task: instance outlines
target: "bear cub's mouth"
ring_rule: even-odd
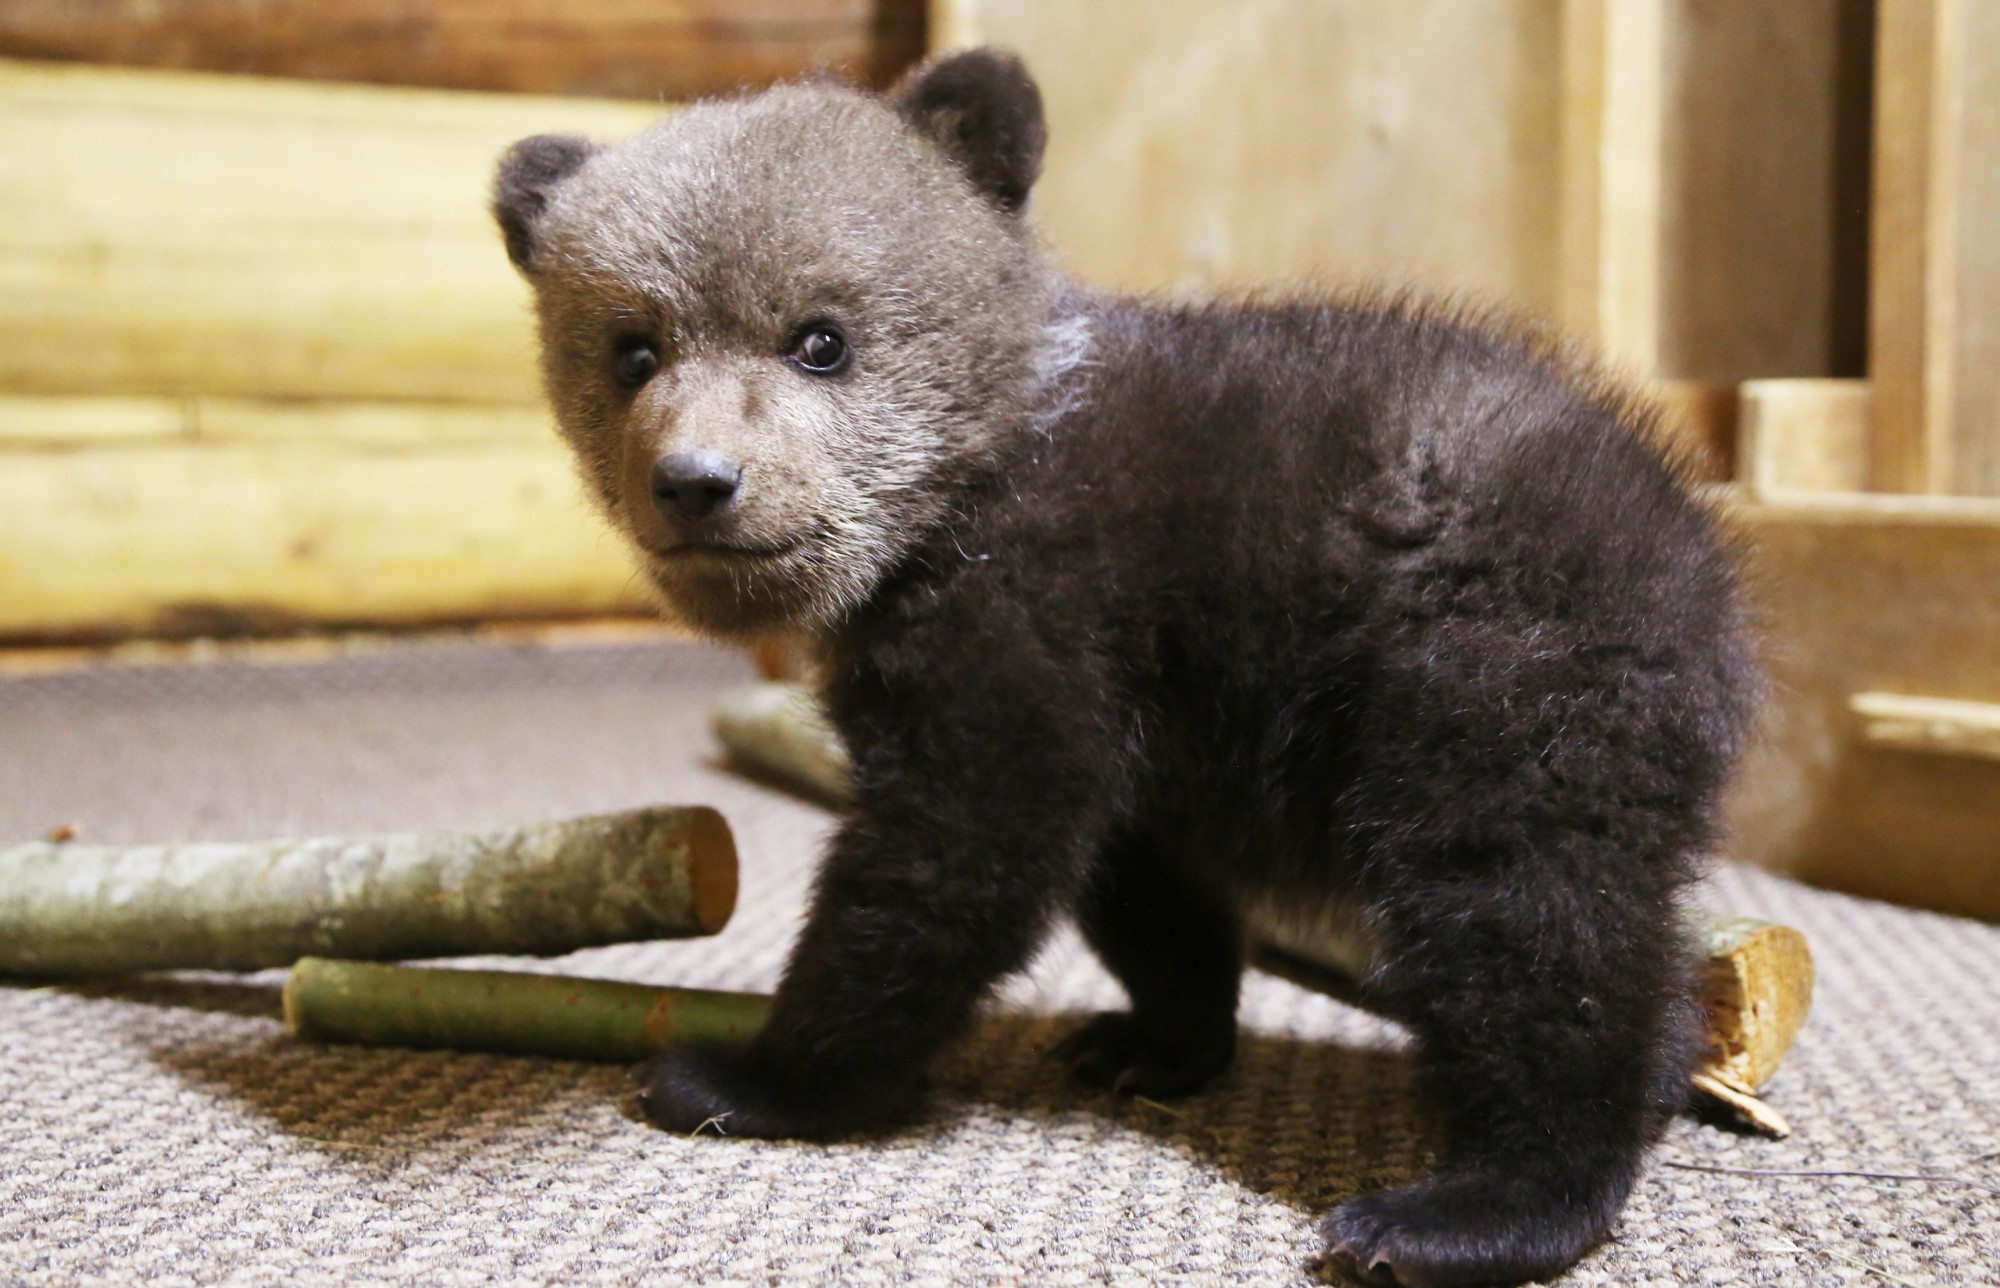
[[[646,545],[647,552],[660,559],[671,560],[707,556],[728,558],[773,559],[792,553],[803,544],[803,538],[794,538],[766,544],[741,543],[711,538],[697,538],[661,545]]]

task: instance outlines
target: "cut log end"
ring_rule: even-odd
[[[720,932],[732,918],[739,894],[739,874],[738,857],[731,830],[719,812],[709,807],[695,807],[688,810],[689,875],[694,917],[701,934],[710,935]]]
[[[1734,918],[1712,924],[1706,932],[1697,989],[1709,1019],[1709,1051],[1704,1070],[1722,1082],[1752,1096],[1762,1089],[1776,1073],[1805,1020],[1813,998],[1814,968],[1805,935],[1793,928],[1749,918]]]

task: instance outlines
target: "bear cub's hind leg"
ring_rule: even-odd
[[[1057,1049],[1078,1082],[1124,1094],[1167,1098],[1197,1091],[1226,1068],[1235,1054],[1235,1017],[1242,964],[1241,939],[1234,912],[1220,896],[1177,872],[1142,842],[1128,841],[1108,850],[1077,912],[1086,938],[1132,999],[1130,1011],[1104,1013],[1089,1021]]]
[[[1515,1283],[1559,1274],[1603,1237],[1625,1202],[1648,1150],[1674,1109],[1685,1102],[1695,1014],[1680,966],[1683,949],[1670,901],[1550,882],[1538,887],[1501,878],[1435,885],[1422,902],[1391,911],[1398,950],[1376,974],[1384,1009],[1405,1022],[1419,1039],[1421,1087],[1445,1113],[1446,1143],[1438,1169],[1405,1188],[1360,1196],[1336,1208],[1323,1225],[1331,1259],[1365,1283],[1406,1287]]]

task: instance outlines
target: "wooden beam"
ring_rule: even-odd
[[[1740,388],[1738,480],[1758,494],[1796,490],[1843,493],[1863,491],[1867,483],[1871,391],[1867,381],[1827,379],[1747,380]]]
[[[0,458],[0,637],[44,639],[268,630],[303,623],[384,623],[645,612],[648,599],[622,544],[584,507],[567,453],[554,441],[381,446],[241,440],[223,443],[174,442],[74,451],[10,451]]]
[[[1666,376],[1730,382],[1773,377],[1859,377],[1865,374],[1867,169],[1871,140],[1869,116],[1873,0],[1667,0],[1662,124],[1660,370]]]
[[[659,108],[591,101],[403,90],[0,62],[0,268],[0,389],[19,393],[220,395],[535,402],[540,396],[528,293],[507,261],[485,206],[495,160],[513,139],[548,130],[622,137],[659,118]]]
[[[68,60],[128,66],[528,93],[625,97],[654,101],[720,94],[826,69],[880,84],[894,78],[923,48],[923,0],[567,0],[558,6],[543,0],[13,0],[0,7],[0,56]]]
[[[1952,328],[1955,324],[1956,194],[1960,144],[1962,0],[1884,0],[1879,9],[1876,75],[1876,123],[1872,205],[1869,374],[1875,389],[1870,448],[1869,486],[1884,491],[1945,492],[1951,489]]]
[[[1561,15],[1561,138],[1558,316],[1571,329],[1594,340],[1611,360],[1646,376],[1659,366],[1662,118],[1665,26],[1663,0],[1563,0]]]

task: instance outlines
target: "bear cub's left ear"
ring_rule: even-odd
[[[534,228],[547,207],[550,194],[597,150],[588,139],[572,135],[538,135],[514,143],[501,159],[493,188],[492,210],[504,236],[509,258],[522,273],[531,273],[534,254]]]
[[[1008,212],[1021,210],[1040,171],[1047,134],[1039,88],[1015,55],[988,48],[978,48],[928,61],[905,76],[890,94],[891,105],[906,122],[937,145],[971,180],[975,187]]]

